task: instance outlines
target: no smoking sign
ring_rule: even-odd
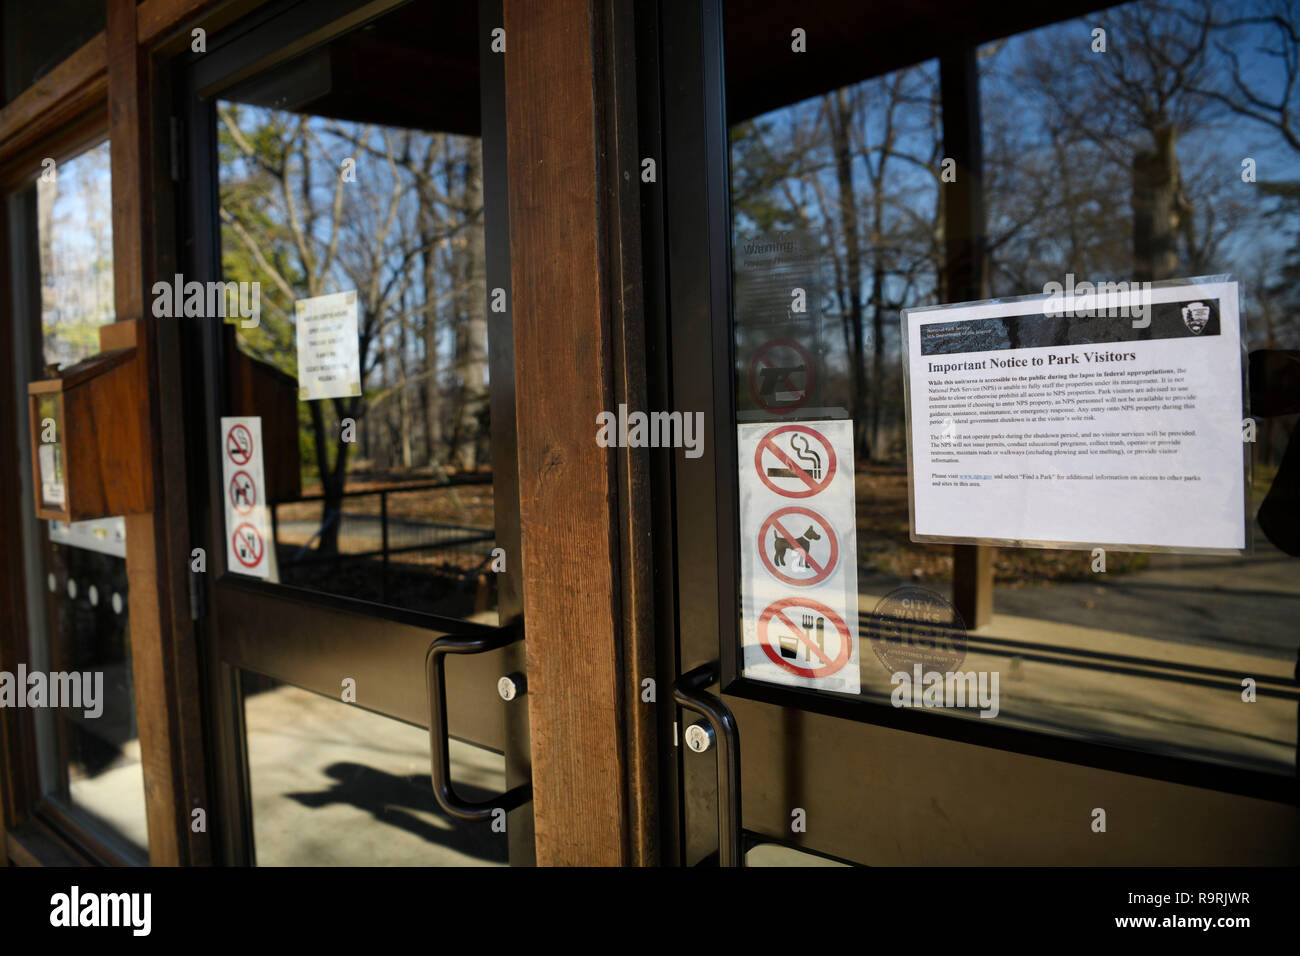
[[[230,461],[236,465],[243,466],[249,463],[253,455],[255,448],[251,432],[248,426],[241,424],[235,424],[226,430],[225,446],[226,454]]]
[[[767,488],[783,497],[794,498],[807,498],[825,491],[835,477],[838,459],[831,441],[818,429],[803,425],[788,425],[771,430],[761,437],[754,453],[754,467],[759,479]]]

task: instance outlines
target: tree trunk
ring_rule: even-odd
[[[338,531],[339,519],[337,515],[341,506],[341,487],[334,486],[333,475],[329,465],[328,447],[330,443],[326,436],[325,423],[320,401],[310,401],[309,406],[313,430],[317,465],[322,492],[321,523],[321,532],[315,549],[321,554],[335,554],[338,549]]]
[[[423,289],[425,304],[422,334],[425,357],[425,377],[422,390],[425,439],[425,465],[437,464],[442,437],[440,414],[440,398],[438,390],[439,366],[437,343],[437,279],[435,239],[432,224],[428,222],[421,232],[422,253]],[[431,216],[431,200],[426,207],[426,213]]]
[[[1154,148],[1136,153],[1133,164],[1134,251],[1136,263],[1136,280],[1141,281],[1156,281],[1174,276],[1177,270],[1177,240],[1182,212],[1180,201],[1180,176],[1176,150],[1176,130],[1166,122],[1153,129]]]
[[[401,451],[401,467],[409,472],[413,462],[411,417],[410,408],[410,391],[408,385],[408,370],[410,366],[410,320],[407,296],[405,289],[400,299],[401,315],[399,326],[398,374],[399,401],[398,406]]]
[[[469,225],[465,231],[465,258],[464,281],[461,293],[465,306],[465,320],[462,352],[460,356],[463,397],[459,413],[457,465],[463,470],[475,470],[481,458],[485,458],[486,438],[482,423],[487,400],[487,327],[483,237],[482,229]],[[482,178],[480,149],[475,145],[470,145],[467,151],[463,189],[467,216],[478,219],[477,211],[482,209]]]
[[[885,272],[881,258],[883,252],[877,247],[874,254],[875,262],[873,273],[873,325],[872,370],[870,385],[870,445],[868,451],[875,460],[884,459],[885,453],[881,432],[882,424],[884,349],[884,317],[885,309],[883,291]],[[880,218],[880,200],[876,200],[877,206],[877,219]]]
[[[836,93],[835,109],[830,116],[839,192],[839,208],[846,248],[849,316],[852,349],[851,356],[851,413],[854,424],[856,453],[863,457],[869,456],[865,411],[863,320],[861,297],[861,257],[853,182],[852,155],[849,140],[849,125],[852,121],[852,113],[844,88]]]

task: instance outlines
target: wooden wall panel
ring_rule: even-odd
[[[595,24],[588,0],[505,0],[504,9],[510,228],[522,554],[537,859],[540,865],[620,865],[629,861],[629,816],[623,710],[624,700],[615,451],[596,444],[596,414],[612,408],[613,384],[610,307],[606,296],[597,133]]]

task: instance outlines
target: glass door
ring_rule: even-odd
[[[842,861],[863,864],[1294,864],[1298,631],[1295,475],[1299,397],[1278,371],[1295,367],[1300,331],[1290,316],[1299,159],[1287,118],[1292,90],[1272,65],[1295,53],[1295,24],[1187,4],[1130,3],[1102,10],[946,5],[942,13],[826,1],[789,9],[766,3],[665,4],[661,10],[669,385],[673,408],[707,411],[710,451],[672,466],[682,862]],[[997,369],[1068,365],[1045,408],[1025,409],[1048,386],[1021,378],[1016,397]],[[1105,508],[1164,518],[1129,536]],[[1128,371],[1119,381],[1084,376],[1101,354]],[[1081,284],[1119,296],[1096,312]],[[1117,479],[1100,495],[1083,481],[1100,475]],[[990,393],[1014,412],[981,412]],[[1064,293],[1068,322],[1050,301]]]
[[[202,548],[195,552],[195,596],[210,672],[221,797],[216,823],[229,862],[272,864],[496,865],[530,861],[532,852],[526,709],[522,665],[510,319],[503,309],[509,277],[505,190],[501,59],[489,54],[494,7],[417,0],[407,3],[284,3],[208,41],[179,74],[190,213],[187,273],[154,287],[154,309],[181,322],[192,345],[192,463],[202,500]]]
[[[122,516],[71,522],[40,519],[24,497],[21,523],[11,537],[22,542],[28,605],[28,669],[54,675],[87,674],[88,707],[77,709],[45,709],[33,711],[32,739],[42,802],[37,812],[56,823],[102,861],[148,861],[148,830],[142,750],[137,714],[135,657],[132,648],[126,521]],[[109,141],[96,142],[48,164],[49,173],[7,197],[14,252],[13,364],[23,387],[73,367],[97,353],[100,329],[115,321]],[[41,461],[32,462],[32,422],[25,401],[13,425],[23,475],[35,476]]]

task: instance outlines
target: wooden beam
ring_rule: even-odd
[[[107,93],[108,31],[102,31],[41,78],[0,109],[0,165],[24,148],[55,133],[72,120],[104,99]],[[146,50],[164,39],[179,27],[215,10],[221,25],[259,6],[264,0],[242,0],[232,3],[227,0],[144,0],[139,5],[136,18],[137,44]]]
[[[510,228],[522,556],[537,861],[541,865],[623,865],[630,861],[629,767],[625,739],[627,673],[620,595],[616,451],[596,444],[596,415],[614,407],[611,305],[607,294],[608,254],[602,225],[601,86],[597,19],[589,0],[505,0],[504,9]]]
[[[25,823],[4,834],[0,847],[0,856],[6,857],[18,866],[41,867],[84,867],[92,862],[72,847],[54,830],[40,823]],[[0,858],[0,866],[5,864]]]
[[[109,0],[107,29],[109,44],[108,79],[111,163],[114,291],[116,315],[119,320],[141,319],[144,314],[144,251],[152,237],[146,234],[145,205],[149,200],[142,150],[148,149],[148,97],[144,77],[145,71],[136,42],[135,4]]]
[[[270,0],[143,0],[139,3],[137,15],[137,41],[140,47],[153,51],[161,49],[171,52],[189,49],[192,41],[191,28],[202,25],[210,38],[212,34],[245,16]]]
[[[140,47],[149,48],[177,27],[219,5],[223,0],[145,0],[139,3],[137,15],[137,41]]]
[[[0,110],[0,163],[26,146],[50,135],[104,98],[106,89],[107,40],[105,32],[101,32]]]
[[[144,420],[153,490],[154,511],[126,517],[127,565],[134,683],[145,789],[150,859],[156,866],[210,861],[208,834],[192,833],[190,809],[207,805],[201,742],[197,656],[188,611],[188,588],[185,583],[188,548],[182,537],[185,528],[183,443],[161,441],[165,426],[177,413],[178,401],[165,413],[160,385],[157,320],[146,306],[146,290],[151,284],[155,249],[153,229],[156,168],[147,52],[138,45],[137,4],[132,0],[109,0],[107,32],[115,307],[118,320],[141,319],[145,401],[137,411]]]
[[[44,169],[43,161],[50,157],[60,165],[104,141],[107,135],[106,77],[101,92],[103,96],[76,117],[48,136],[7,153],[0,160],[0,190],[18,192],[34,184]]]

